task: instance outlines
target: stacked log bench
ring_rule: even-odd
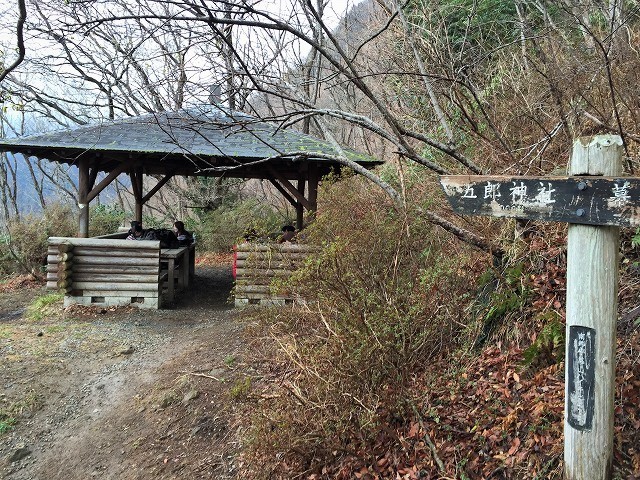
[[[160,273],[160,241],[132,241],[123,239],[50,237],[48,241],[47,274],[47,288],[65,293],[64,305],[68,306],[73,304],[107,306],[133,305],[142,308],[160,308],[162,301],[162,289],[164,281]]]
[[[287,279],[295,270],[301,266],[309,255],[317,250],[312,246],[286,243],[276,244],[242,243],[236,246],[234,254],[235,300],[236,307],[252,304],[259,305],[283,305],[291,303],[302,303],[303,299],[280,288],[274,288],[274,281]]]

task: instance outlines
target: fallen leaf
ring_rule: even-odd
[[[412,438],[416,437],[419,431],[419,425],[415,422],[411,424],[409,431],[407,435],[407,438]]]
[[[516,437],[513,441],[512,444],[511,448],[509,449],[508,454],[510,456],[515,454],[519,448],[521,443],[520,439]]]

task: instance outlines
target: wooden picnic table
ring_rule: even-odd
[[[189,283],[193,281],[195,276],[195,242],[192,242],[189,246]]]
[[[166,261],[168,278],[167,279],[168,285],[167,298],[171,303],[175,297],[175,281],[177,272],[178,289],[183,290],[189,286],[192,267],[192,263],[190,259],[192,247],[188,246],[169,249],[160,249],[160,261],[162,266]]]

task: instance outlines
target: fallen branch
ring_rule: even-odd
[[[303,398],[301,393],[299,390],[299,388],[287,381],[282,383],[282,386],[292,394],[303,405],[307,405],[308,401],[304,398]]]
[[[223,383],[224,379],[220,379],[214,376],[201,373],[189,372],[183,372],[189,375],[194,376],[212,379]]]
[[[420,426],[424,433],[423,437],[430,449],[433,457],[442,475],[444,475],[446,472],[444,464],[438,455],[436,447],[434,443],[428,433],[421,416],[416,406],[411,401],[411,404]]]
[[[640,316],[640,305],[635,307],[623,316],[620,322],[620,323],[624,325],[629,324],[633,321]]]
[[[281,395],[277,394],[261,394],[257,397],[264,399],[270,399],[281,398]]]

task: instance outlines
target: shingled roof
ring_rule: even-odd
[[[144,115],[37,135],[0,140],[0,150],[28,155],[68,164],[73,164],[83,157],[91,158],[92,165],[100,171],[109,172],[124,162],[141,166],[146,174],[160,174],[245,177],[243,178],[265,178],[265,159],[269,158],[269,168],[275,168],[288,178],[295,178],[305,163],[317,163],[321,175],[339,163],[325,157],[339,153],[329,143],[293,130],[283,129],[241,112],[228,112],[212,104],[178,111]],[[368,168],[383,162],[351,150],[345,150],[348,158]],[[299,155],[286,155],[296,151]]]

